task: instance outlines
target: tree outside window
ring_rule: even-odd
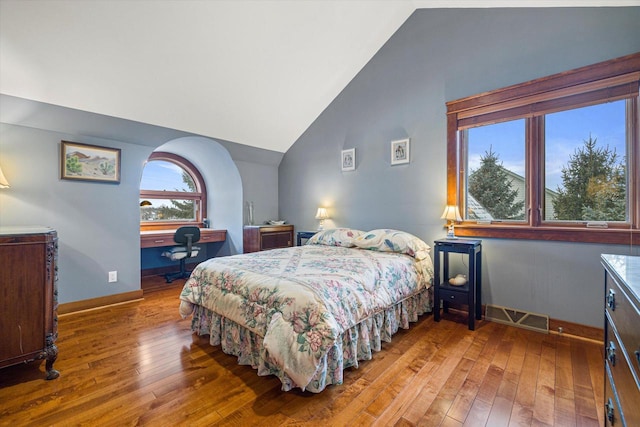
[[[640,242],[640,119],[639,92],[640,52],[589,66],[453,101],[447,102],[447,204],[457,204],[463,213],[464,222],[455,228],[460,236],[475,236],[632,244]]]
[[[182,157],[168,153],[153,153],[145,166],[141,180],[140,203],[140,213],[141,225],[143,229],[163,228],[171,228],[181,225],[202,225],[206,212],[206,194],[205,185],[201,175],[191,163]]]
[[[497,154],[490,149],[480,158],[481,166],[469,175],[468,194],[484,207],[493,219],[521,220],[524,219],[524,200],[518,200],[519,192],[518,188],[512,184],[514,180],[509,178],[508,170],[504,168]]]

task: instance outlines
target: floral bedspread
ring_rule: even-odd
[[[350,248],[316,245],[301,246],[211,259],[199,264],[185,284],[181,296],[181,314],[186,318],[196,305],[203,306],[241,325],[264,338],[264,345],[270,361],[283,369],[300,388],[304,389],[316,372],[321,359],[345,330],[349,329],[370,316],[430,286],[433,268],[429,257],[419,262],[407,255]]]

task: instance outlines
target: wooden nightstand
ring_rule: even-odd
[[[297,246],[301,246],[302,244],[302,239],[308,239],[310,238],[318,232],[316,231],[298,231],[297,234]]]
[[[457,239],[441,239],[435,241],[434,256],[434,321],[438,322],[440,318],[440,300],[443,300],[443,311],[447,313],[449,302],[468,305],[468,321],[470,330],[475,330],[475,320],[481,320],[481,240],[455,238]],[[468,255],[468,267],[467,282],[459,287],[449,284],[449,253],[459,253]],[[443,276],[440,275],[440,258],[442,254],[443,260]]]
[[[294,229],[293,225],[266,225],[254,226],[246,225],[243,230],[243,239],[244,253],[248,253],[266,250],[293,246],[293,241]]]

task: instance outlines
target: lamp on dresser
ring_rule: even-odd
[[[330,218],[328,214],[327,209],[321,207],[317,209],[317,212],[315,218],[320,220],[318,228],[318,230],[323,230],[324,228],[324,222],[325,220]]]
[[[10,186],[2,171],[1,166],[0,168],[0,188],[10,188]]]

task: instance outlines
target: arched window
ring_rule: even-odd
[[[165,229],[175,228],[184,225],[196,225],[202,227],[204,218],[206,218],[206,188],[202,176],[195,166],[183,157],[171,153],[161,152],[153,152],[144,167],[140,187],[140,221],[142,230]]]

